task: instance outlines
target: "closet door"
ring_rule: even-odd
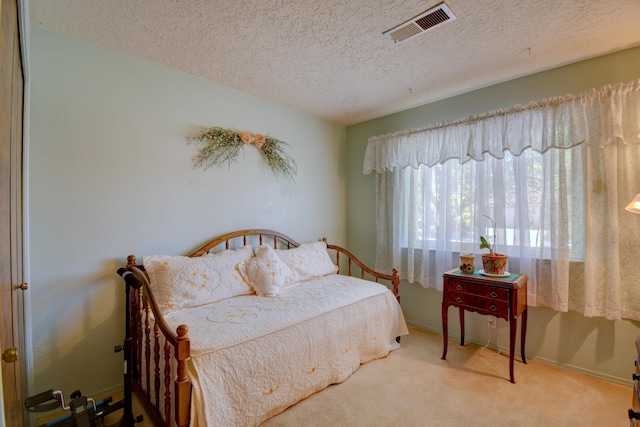
[[[23,281],[22,214],[23,199],[22,182],[22,170],[23,158],[22,153],[23,81],[18,24],[18,8],[16,0],[0,0],[0,210],[0,350],[2,354],[1,371],[2,375],[4,418],[7,426],[25,426],[27,421],[23,404],[26,391],[24,345],[24,296],[27,286]]]

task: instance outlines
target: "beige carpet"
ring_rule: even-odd
[[[516,385],[510,382],[508,356],[470,344],[461,347],[456,340],[450,339],[446,362],[441,360],[442,336],[410,327],[410,336],[403,337],[401,348],[384,359],[373,361],[363,365],[344,383],[332,386],[312,396],[265,422],[263,427],[290,426],[495,426],[629,426],[627,411],[631,404],[632,388],[600,380],[533,361],[523,364],[516,357],[515,370]],[[631,375],[634,361],[629,361]]]
[[[442,351],[442,335],[410,327],[410,335],[403,337],[400,349],[385,358],[362,365],[351,377],[341,384],[331,386],[266,421],[261,427],[308,427],[397,426],[408,427],[475,426],[510,427],[585,426],[596,427],[629,426],[627,411],[631,404],[632,388],[600,380],[532,361],[525,365],[516,358],[515,369],[516,385],[509,382],[508,356],[470,344],[461,347],[455,339],[450,340],[446,362],[440,359]],[[134,415],[146,414],[138,402],[134,399]],[[105,424],[114,423],[122,414],[118,410]],[[135,426],[152,426],[150,418],[145,415],[145,421]],[[121,392],[113,396],[115,401],[121,398]],[[633,361],[629,361],[630,374],[633,369]]]

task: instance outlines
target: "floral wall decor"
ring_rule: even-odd
[[[246,131],[238,132],[234,130],[217,127],[212,127],[203,130],[199,136],[187,138],[188,143],[201,143],[198,154],[194,157],[194,167],[200,167],[207,169],[212,166],[226,163],[230,164],[237,160],[240,150],[243,146],[253,144],[264,154],[268,166],[277,177],[282,175],[292,180],[297,171],[297,166],[294,159],[284,151],[283,146],[289,145],[285,142],[262,134],[252,134]]]

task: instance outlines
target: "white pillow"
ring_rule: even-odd
[[[325,241],[318,241],[302,244],[296,248],[284,250],[275,250],[276,254],[285,262],[295,275],[295,281],[301,281],[338,272],[338,267],[332,261],[328,253]]]
[[[256,256],[240,264],[239,270],[245,279],[253,288],[259,296],[264,296],[273,297],[278,295],[283,287],[291,283],[292,279],[292,273],[288,266],[278,257],[273,249],[268,245],[260,245],[256,250]]]
[[[143,265],[149,276],[151,287],[157,304],[164,315],[181,308],[199,306],[235,296],[253,294],[253,289],[243,278],[237,269],[239,264],[253,257],[253,252],[250,244],[239,249],[229,250],[194,258],[181,256],[156,255],[143,257]]]

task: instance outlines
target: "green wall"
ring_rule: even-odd
[[[371,265],[375,259],[376,232],[375,217],[375,176],[362,174],[365,148],[369,137],[460,118],[545,98],[579,93],[609,84],[626,83],[640,78],[640,48],[634,48],[543,72],[481,89],[352,126],[347,128],[347,235],[348,247]],[[587,318],[575,313],[560,313],[544,308],[530,308],[526,347],[527,357],[619,382],[630,384],[630,377],[636,355],[635,340],[640,334],[640,323],[631,321],[609,321],[602,318]],[[421,328],[441,332],[441,309],[442,293],[432,289],[424,289],[420,285],[401,282],[402,307],[408,323]],[[484,317],[474,314],[467,314],[465,340],[485,345],[489,336]],[[498,324],[501,347],[508,346],[508,325],[501,320]],[[459,337],[458,321],[449,321],[450,337]]]
[[[186,254],[222,233],[245,228],[266,228],[278,230],[303,243],[324,237],[343,246],[346,240],[346,173],[345,168],[346,128],[283,106],[117,51],[38,28],[31,27],[31,80],[28,177],[29,231],[29,251],[34,393],[53,388],[61,390],[67,395],[77,388],[92,397],[122,387],[122,354],[113,354],[113,348],[124,340],[124,284],[115,271],[126,263],[126,255]],[[294,182],[276,178],[266,165],[263,155],[253,146],[244,147],[235,163],[205,170],[192,168],[197,146],[187,144],[185,139],[212,125],[270,135],[288,143],[287,151],[297,162],[298,172]]]

